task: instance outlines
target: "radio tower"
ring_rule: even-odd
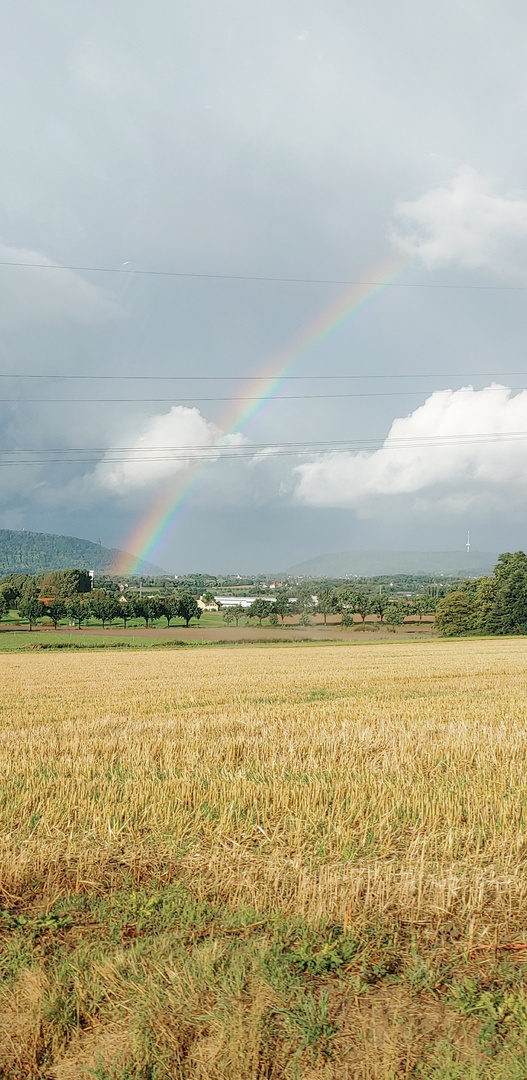
[[[466,549],[467,555],[470,554],[470,533],[468,530],[467,534]]]

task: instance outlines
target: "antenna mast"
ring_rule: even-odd
[[[470,554],[470,533],[468,530],[467,534],[466,549],[467,555]]]

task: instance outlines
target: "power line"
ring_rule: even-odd
[[[168,448],[155,448],[160,454],[141,457],[137,455],[120,457],[57,459],[32,459],[13,461],[0,461],[0,467],[32,465],[67,464],[98,464],[170,462],[190,461],[196,463],[233,459],[254,458],[256,447],[270,451],[269,457],[316,455],[327,455],[345,453],[372,452],[379,449],[394,450],[457,446],[515,442],[527,439],[527,431],[501,433],[475,433],[468,435],[420,436],[397,439],[354,440],[344,445],[340,443],[328,447],[318,444],[253,444],[252,448],[246,445],[240,448],[219,445],[209,446],[181,447],[194,452],[184,455],[167,453]],[[41,453],[46,451],[9,451],[9,453]],[[115,454],[118,450],[110,448],[105,454]],[[295,446],[295,448],[283,450],[283,446]],[[141,455],[146,448],[140,447]],[[64,453],[73,452],[64,449]]]
[[[30,449],[24,448],[0,448],[0,453],[18,454],[23,453],[31,454],[36,453],[97,453],[137,451],[139,448],[141,452],[160,451],[202,450],[219,449],[227,449],[234,450],[239,448],[232,444],[218,442],[214,444],[188,444],[172,446],[128,446],[98,447],[34,448]],[[238,447],[254,451],[276,447],[306,447],[306,445],[317,447],[322,446],[327,447],[350,442],[352,445],[356,445],[357,440],[349,440],[304,440],[293,442],[288,441],[277,443],[264,442],[260,443],[253,443],[245,442]],[[372,440],[365,440],[366,445]],[[379,443],[379,439],[373,441]]]
[[[121,381],[268,381],[269,375],[186,375],[182,376],[164,375],[125,375],[63,374],[32,374],[0,373],[0,378],[18,380],[47,379]],[[374,374],[368,373],[332,375],[288,375],[283,378],[289,381],[388,379],[457,378],[513,378],[527,377],[527,372],[500,372],[434,373],[394,373]]]
[[[0,399],[0,404],[87,404],[120,403],[154,404],[171,403],[178,405],[188,405],[194,403],[229,402],[262,402],[262,396],[211,396],[207,397],[117,398],[22,398]],[[272,398],[273,403],[286,401],[311,400],[317,401],[324,400],[388,397],[389,398],[428,395],[450,391],[437,389],[416,390],[323,394],[305,394],[276,396]],[[457,394],[478,392],[483,393],[499,392],[503,387],[486,387],[479,391],[462,388],[453,392]],[[511,391],[524,391],[526,387],[506,387]]]
[[[385,282],[348,279],[289,277],[285,276],[269,275],[227,274],[222,273],[158,270],[142,270],[123,267],[108,267],[75,265],[69,264],[29,263],[11,260],[1,260],[0,266],[31,268],[37,269],[112,274],[129,275],[183,279],[212,280],[304,284],[364,286],[369,287],[381,286],[385,288],[481,291],[512,292],[527,292],[527,286],[453,284],[401,282]]]

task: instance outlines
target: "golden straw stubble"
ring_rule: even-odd
[[[228,903],[336,920],[346,927],[387,916],[433,927],[450,916],[476,928],[498,922],[516,932],[521,928],[526,908],[526,817],[527,686],[524,642],[487,640],[341,647],[205,649],[148,652],[0,656],[1,891],[9,899],[37,886],[50,897],[62,889],[103,888],[131,870],[138,883],[158,875],[185,880],[199,895],[223,895]]]

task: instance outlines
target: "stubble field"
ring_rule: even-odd
[[[461,1080],[527,1078],[527,998],[522,964],[527,944],[527,642],[518,640],[221,650],[1,656],[0,769],[0,926],[0,1077],[113,1080],[334,1078]]]

